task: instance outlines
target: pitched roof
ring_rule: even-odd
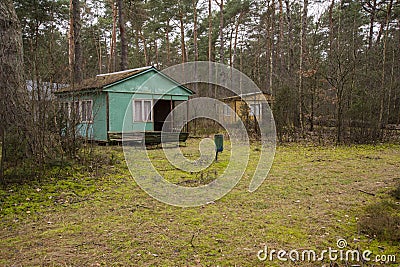
[[[72,92],[81,91],[95,89],[101,89],[106,86],[134,75],[135,75],[153,68],[156,69],[152,66],[147,66],[149,67],[145,67],[117,72],[97,75],[96,77],[92,78],[86,79],[79,83],[74,86],[70,86],[60,89],[55,93]]]

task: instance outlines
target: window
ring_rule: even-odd
[[[259,116],[260,114],[261,109],[261,105],[259,104],[250,104],[250,115],[253,116]]]
[[[224,116],[231,116],[231,110],[229,105],[225,104],[223,107],[223,112]]]
[[[60,108],[63,116],[65,117],[63,118],[68,118],[69,120],[71,111],[70,102],[61,102],[60,104]]]
[[[61,103],[61,107],[65,115],[68,119],[73,119],[77,122],[80,122],[91,123],[93,118],[93,101],[91,100],[82,100],[84,101],[79,101],[65,102]]]
[[[152,111],[151,113],[152,107],[152,101],[150,100],[134,100],[133,109],[133,113],[134,122],[143,122],[152,121]]]
[[[85,122],[89,123],[92,122],[92,100],[83,100],[85,101],[81,101],[81,122]]]
[[[80,119],[80,103],[79,101],[75,101],[74,103],[73,101],[73,114],[75,121],[79,121]]]

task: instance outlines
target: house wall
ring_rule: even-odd
[[[137,74],[128,78],[106,86],[101,90],[92,90],[84,92],[75,93],[73,98],[72,93],[59,93],[57,96],[61,102],[83,100],[93,100],[93,119],[91,123],[80,123],[77,127],[77,133],[83,137],[87,137],[91,140],[102,141],[108,141],[108,132],[114,132],[119,133],[123,132],[140,131],[153,131],[154,127],[152,122],[133,122],[133,99],[148,99],[154,101],[158,99],[186,101],[192,93],[191,91],[179,86],[174,82],[168,78],[158,73],[153,69]],[[107,128],[107,115],[109,123]]]
[[[92,114],[93,118],[91,123],[83,122],[77,124],[77,128],[76,130],[78,135],[89,140],[103,141],[107,141],[107,130],[106,99],[106,93],[97,91],[98,92],[90,92],[75,94],[59,94],[58,98],[60,102],[68,102],[72,103],[77,101],[88,100],[92,100]]]
[[[109,131],[119,133],[125,131],[125,132],[140,131],[154,131],[154,122],[134,122],[133,115],[133,99],[143,99],[155,101],[158,99],[171,100],[187,100],[191,93],[181,87],[177,87],[177,84],[153,70],[151,70],[104,87],[104,91],[108,92],[109,98]]]
[[[119,133],[124,131],[128,132],[135,131],[153,131],[153,122],[133,122],[133,107],[132,103],[134,99],[152,99],[152,94],[135,94],[134,98],[133,97],[132,93],[127,93],[109,92],[109,132],[117,132]]]
[[[133,101],[136,99],[152,100],[154,104],[157,99],[172,100],[188,100],[188,96],[154,95],[150,94],[138,93],[134,94],[130,93],[109,92],[109,131],[119,133],[125,131],[125,132],[144,131],[154,131],[154,122],[135,122],[133,118]]]
[[[232,98],[230,99],[224,99],[225,104],[229,105],[232,109],[236,111],[236,114],[230,114],[230,116],[227,116],[223,115],[224,120],[228,122],[233,123],[240,119],[240,116],[242,111],[242,107],[246,102],[240,100],[240,98]],[[267,94],[261,95],[263,94],[256,94],[258,95],[245,96],[244,95],[243,100],[247,101],[250,104],[261,104],[261,109],[266,108],[264,104],[263,104],[265,100],[266,99],[270,105],[271,101],[271,96]],[[261,114],[258,116],[256,116],[258,120],[262,120],[262,111],[260,110]],[[253,119],[252,115],[251,117],[250,115],[249,119]]]

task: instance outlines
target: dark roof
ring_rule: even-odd
[[[100,74],[93,78],[86,79],[79,83],[74,86],[70,86],[60,89],[55,93],[72,92],[81,91],[95,89],[101,89],[106,86],[134,75],[135,75],[153,68],[155,67],[149,66],[151,67],[146,67],[119,72],[104,74]]]
[[[267,97],[271,97],[271,94],[269,93],[263,92],[259,91],[261,92],[244,93],[246,94],[236,95],[232,96],[223,98],[220,100],[239,100],[246,97],[250,97],[256,95],[263,94],[269,96]]]

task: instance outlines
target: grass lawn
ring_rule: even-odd
[[[300,251],[314,249],[317,253],[330,247],[336,248],[337,239],[345,239],[348,244],[346,249],[370,250],[375,254],[397,255],[397,264],[369,262],[363,266],[400,266],[400,244],[378,240],[360,233],[357,222],[367,205],[387,198],[386,194],[400,182],[400,145],[320,147],[300,145],[278,146],[274,162],[268,178],[257,191],[251,193],[247,191],[259,151],[256,147],[252,147],[251,161],[243,178],[229,194],[214,203],[194,208],[182,208],[166,205],[149,196],[137,186],[126,167],[121,147],[95,147],[96,160],[85,166],[77,164],[51,168],[43,179],[27,185],[11,185],[0,190],[0,266],[321,266],[329,263],[328,257],[324,262],[281,262],[275,255],[273,260],[260,261],[256,254],[266,246],[270,249],[290,251],[296,249]],[[148,152],[151,159],[165,177],[173,182],[189,186],[208,183],[223,172],[229,158],[229,150],[222,153],[218,161],[201,173],[195,174],[181,172],[168,165],[161,149],[153,149]],[[191,139],[182,150],[189,157],[197,157],[197,139]],[[343,262],[337,261],[340,266],[349,266]]]

